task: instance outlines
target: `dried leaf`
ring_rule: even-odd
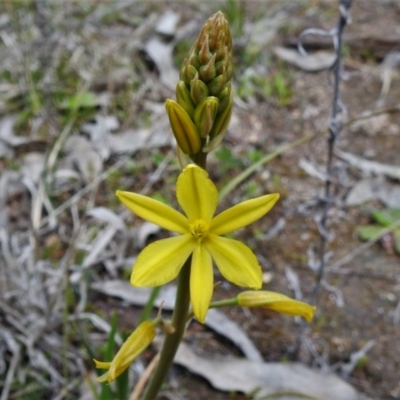
[[[322,181],[326,181],[327,178],[326,173],[319,168],[313,163],[305,158],[301,158],[299,162],[299,167],[303,169],[309,176],[316,178]]]
[[[389,208],[400,208],[400,187],[392,182],[388,182],[381,177],[373,178],[364,179],[355,184],[348,194],[346,200],[346,206],[354,206],[359,205],[374,199],[378,199]]]
[[[101,157],[94,148],[91,142],[90,142],[84,137],[75,135],[68,138],[65,145],[65,150],[67,154],[66,161],[78,168],[82,175],[83,180],[87,183],[91,182],[96,177],[100,174],[103,168],[103,163]]]
[[[165,126],[165,129],[157,129],[153,131],[149,130],[128,130],[111,136],[110,146],[112,153],[122,154],[132,154],[138,150],[146,148],[147,149],[165,146],[169,146],[173,144],[173,136]]]
[[[88,210],[86,214],[95,218],[101,221],[107,222],[111,225],[116,229],[121,230],[125,230],[125,225],[121,217],[109,209],[104,207],[98,207]]]
[[[176,83],[178,80],[178,72],[173,63],[172,54],[173,49],[171,45],[166,44],[157,38],[153,38],[147,42],[144,49],[149,56],[155,63],[160,74],[160,81],[171,90],[175,90]]]
[[[225,337],[229,338],[237,347],[241,349],[248,359],[254,361],[263,361],[261,354],[250,339],[248,337],[244,330],[238,325],[221,312],[215,309],[212,309],[208,311],[206,319],[205,324],[216,332]]]
[[[138,228],[133,231],[132,235],[134,238],[134,242],[136,247],[140,249],[144,247],[147,243],[150,236],[155,235],[159,233],[161,229],[159,226],[152,223],[146,221]]]
[[[45,163],[45,155],[42,153],[31,152],[24,155],[23,162],[21,168],[21,172],[23,177],[37,184],[39,181],[43,172]]]
[[[366,173],[371,173],[377,175],[383,175],[393,179],[400,180],[400,167],[367,160],[361,157],[342,151],[336,150],[336,155],[341,159],[347,162],[351,165],[357,168]]]
[[[242,392],[250,394],[256,392],[254,399],[261,399],[265,396],[276,394],[281,399],[294,399],[309,398],[321,400],[359,400],[360,398],[356,390],[333,374],[311,369],[301,364],[295,363],[262,363],[234,357],[224,358],[208,358],[196,355],[185,343],[181,343],[174,361],[187,368],[192,372],[201,376],[208,380],[214,388],[228,392]]]
[[[96,237],[93,241],[91,245],[91,250],[85,258],[82,264],[82,268],[87,268],[93,265],[97,262],[100,255],[111,241],[117,231],[116,227],[109,225],[106,229],[102,230]]]
[[[180,19],[179,15],[171,10],[167,10],[162,16],[159,20],[155,28],[156,32],[162,35],[169,36],[174,36],[176,31],[177,25]]]
[[[111,152],[110,147],[110,143],[112,139],[111,131],[115,130],[119,128],[119,124],[118,119],[114,116],[107,116],[97,115],[93,123],[87,123],[82,126],[82,131],[89,134],[93,146],[96,150],[101,156],[103,160],[107,160],[109,157]]]
[[[382,178],[375,179],[377,178],[372,179],[368,179],[370,178],[361,180],[355,184],[348,194],[345,202],[347,206],[355,206],[360,205],[366,202],[377,198],[380,188],[382,184]]]
[[[281,47],[275,47],[273,51],[276,56],[281,59],[291,64],[292,64],[305,71],[311,72],[315,72],[326,69],[330,68],[333,64],[335,60],[335,54],[330,52],[322,51],[317,52],[304,56],[297,51],[292,49]]]

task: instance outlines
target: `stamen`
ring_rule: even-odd
[[[197,219],[191,224],[189,224],[189,229],[193,236],[196,238],[201,240],[207,236],[209,228],[209,224],[205,221],[201,219]]]

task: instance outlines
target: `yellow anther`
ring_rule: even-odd
[[[202,239],[206,237],[208,233],[209,228],[209,224],[205,221],[201,219],[196,219],[193,223],[189,224],[189,229],[193,236],[198,239]]]

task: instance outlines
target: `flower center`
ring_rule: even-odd
[[[201,240],[205,238],[207,236],[209,228],[209,224],[205,221],[201,219],[196,219],[193,223],[189,224],[189,230],[193,236],[195,238]]]

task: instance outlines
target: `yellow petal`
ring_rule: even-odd
[[[145,196],[134,193],[122,191],[117,191],[116,193],[120,201],[135,214],[142,218],[170,231],[183,234],[188,232],[188,221],[185,216],[171,207],[158,201]]]
[[[97,382],[102,383],[108,381],[109,374],[108,371],[107,372],[103,374],[95,379]]]
[[[102,362],[95,360],[96,368],[104,369],[109,367],[109,371],[97,378],[96,381],[101,382],[107,381],[111,383],[113,381],[126,370],[139,355],[150,345],[154,338],[156,332],[153,323],[149,321],[145,321],[140,324],[126,340],[121,347],[114,358],[111,362]]]
[[[154,338],[156,333],[154,325],[149,321],[145,321],[140,324],[126,340],[121,347],[111,363],[109,371],[109,381],[113,381],[128,368],[137,357],[150,345]]]
[[[199,244],[195,249],[193,253],[192,260],[190,278],[190,292],[193,309],[194,314],[199,322],[203,323],[205,322],[206,316],[213,293],[213,273],[211,257],[203,245]]]
[[[204,241],[204,245],[211,255],[222,275],[228,280],[239,286],[249,287],[253,289],[259,289],[262,285],[262,272],[255,255],[248,247],[239,241],[209,234],[206,241]]]
[[[218,192],[213,182],[209,179],[206,171],[199,167],[193,164],[189,164],[180,175],[177,182],[177,198],[180,205],[186,214],[191,223],[197,219],[203,219],[208,222],[211,221],[218,203]]]
[[[311,321],[315,312],[315,307],[303,302],[292,299],[291,298],[279,293],[267,291],[247,291],[239,294],[238,297],[238,304],[245,307],[261,307],[270,309],[286,315],[295,316],[303,316],[306,320]]]
[[[270,194],[242,202],[237,205],[232,207],[216,216],[211,222],[210,228],[210,232],[216,235],[223,235],[248,225],[259,219],[271,209],[279,198],[279,194]]]
[[[188,155],[198,153],[201,148],[201,141],[199,133],[191,118],[184,108],[173,100],[167,99],[165,104],[171,127],[176,140],[177,140],[179,146],[184,153]]]
[[[133,267],[133,271],[131,277],[131,284],[134,286],[160,286],[172,280],[176,277],[184,263],[193,251],[196,243],[193,239],[191,234],[174,237],[157,241],[147,246],[139,255]]]
[[[110,362],[102,362],[95,359],[92,360],[95,362],[96,368],[101,369],[109,369],[111,364]]]

